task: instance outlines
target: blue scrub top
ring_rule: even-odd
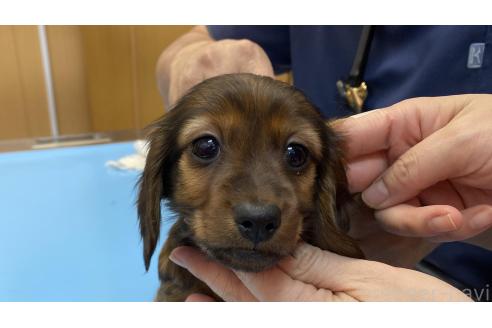
[[[375,26],[364,79],[368,85],[369,91],[365,106],[367,110],[389,106],[403,99],[424,96],[439,96],[469,93],[492,93],[492,26],[415,26],[411,27],[393,26]],[[248,39],[257,43],[264,49],[271,60],[276,73],[292,71],[294,84],[303,91],[320,109],[327,118],[346,116],[352,114],[338,94],[336,81],[347,77],[355,55],[362,28],[358,26],[209,26],[208,30],[214,39]]]
[[[407,98],[426,96],[439,96],[469,93],[492,93],[492,26],[379,26],[374,28],[374,35],[369,54],[364,79],[367,83],[369,91],[365,106],[367,110],[385,107]],[[264,49],[271,60],[276,73],[291,71],[295,85],[299,88],[315,103],[326,118],[341,117],[353,114],[339,95],[336,86],[336,81],[347,77],[355,55],[362,28],[360,26],[210,26],[208,30],[214,39],[248,39],[254,41]],[[443,273],[460,287],[475,288],[479,290],[490,289],[492,285],[492,252],[473,246],[460,243],[448,243],[439,247],[422,262]]]

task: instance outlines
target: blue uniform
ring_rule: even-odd
[[[440,96],[469,93],[492,93],[492,26],[417,26],[411,27],[389,26],[380,26],[374,28],[374,36],[369,52],[364,79],[368,85],[368,97],[364,105],[367,110],[385,107],[404,99],[423,96]],[[362,28],[358,26],[342,26],[338,27],[318,26],[209,26],[208,30],[214,39],[248,39],[257,43],[264,49],[271,60],[276,73],[292,71],[294,84],[304,92],[319,108],[326,118],[347,116],[353,113],[344,103],[337,90],[336,81],[348,77],[356,51]],[[449,243],[438,248],[426,258],[426,263],[442,272],[457,285],[464,288],[489,289],[492,284],[492,252],[459,243]]]
[[[364,79],[368,85],[370,91],[364,108],[371,109],[385,107],[404,99],[421,96],[439,96],[468,93],[492,93],[492,26],[455,27],[451,26],[421,27],[375,27],[373,40],[369,53]],[[305,92],[310,99],[317,105],[326,117],[338,117],[352,114],[349,110],[343,107],[336,86],[336,80],[347,77],[355,55],[362,27],[276,26],[208,26],[209,32],[216,39],[230,38],[235,39],[246,38],[258,43],[266,52],[272,62],[275,72],[279,73],[292,70],[295,85]]]

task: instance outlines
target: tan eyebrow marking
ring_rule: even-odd
[[[186,145],[201,135],[210,134],[214,136],[219,137],[215,127],[210,120],[210,119],[205,116],[200,116],[191,119],[183,126],[179,134],[178,139],[178,144],[181,148]]]
[[[305,145],[317,159],[322,157],[322,151],[321,142],[320,138],[318,134],[313,128],[313,127],[308,124],[302,124],[296,128],[297,131],[292,134],[288,141],[290,143],[299,143]]]

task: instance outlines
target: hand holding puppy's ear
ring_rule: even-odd
[[[172,253],[170,259],[177,264],[189,270],[194,276],[203,281],[219,296],[227,301],[471,301],[468,297],[453,287],[435,278],[419,272],[405,269],[395,268],[381,263],[344,257],[318,248],[302,242],[293,254],[271,269],[258,273],[234,272],[209,259],[199,251],[190,247],[178,247]],[[192,301],[205,301],[212,300],[201,294],[193,294],[187,300]]]
[[[467,239],[492,228],[492,149],[490,145],[492,141],[492,95],[459,95],[455,96],[410,99],[396,104],[388,108],[354,116],[336,124],[336,128],[347,136],[348,160],[349,164],[348,177],[351,192],[361,192],[365,203],[377,210],[374,215],[387,231],[400,235],[430,238],[435,241],[450,241]]]

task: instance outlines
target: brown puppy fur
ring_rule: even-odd
[[[289,85],[269,78],[246,74],[234,74],[221,76],[207,80],[194,87],[172,110],[152,125],[149,137],[150,146],[145,169],[141,178],[138,205],[141,232],[144,244],[144,258],[147,269],[159,238],[161,202],[165,198],[178,218],[159,257],[159,273],[161,284],[156,301],[182,301],[191,293],[197,292],[213,295],[206,285],[196,279],[188,272],[168,260],[169,253],[178,245],[190,245],[198,247],[214,259],[233,269],[258,272],[273,265],[281,258],[291,253],[301,239],[321,248],[352,257],[363,257],[362,253],[354,241],[343,232],[349,225],[341,210],[351,199],[347,189],[341,149],[341,139],[326,124],[318,112],[300,91]],[[280,210],[280,223],[270,239],[255,243],[242,235],[235,220],[235,207],[244,204],[271,204]],[[214,159],[205,163],[196,156],[194,145],[202,137],[214,138],[220,150]],[[308,157],[302,166],[292,168],[286,161],[286,146],[301,145]]]

